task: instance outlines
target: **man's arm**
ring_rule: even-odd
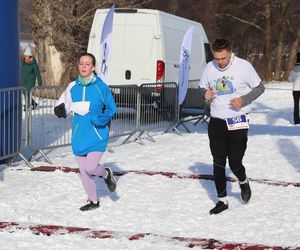
[[[241,98],[243,102],[243,106],[247,106],[248,105],[258,98],[265,90],[265,88],[263,84],[261,82],[257,87],[253,88],[250,92],[243,96],[241,96]]]
[[[253,88],[250,92],[243,96],[237,97],[236,97],[230,100],[230,105],[234,108],[239,109],[250,104],[250,103],[256,99],[264,92],[265,88],[263,84],[261,82],[257,87]]]

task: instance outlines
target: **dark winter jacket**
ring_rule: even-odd
[[[35,86],[36,80],[38,81],[38,85],[40,86],[42,85],[42,81],[39,69],[37,62],[34,57],[33,59],[30,63],[26,63],[24,59],[25,58],[22,58],[21,65],[21,80],[22,86],[24,86],[28,92],[29,95],[31,89]]]

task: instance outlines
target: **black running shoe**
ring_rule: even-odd
[[[214,214],[218,214],[227,209],[228,209],[228,204],[225,203],[221,201],[218,201],[218,202],[214,208],[209,211],[210,215]]]
[[[33,110],[35,110],[37,108],[38,104],[32,99],[31,103],[32,109]]]
[[[250,200],[251,196],[251,191],[248,179],[247,182],[243,184],[240,184],[241,192],[241,199],[242,199],[244,203],[246,203]]]
[[[114,192],[116,188],[116,180],[114,178],[112,170],[109,168],[104,168],[107,170],[108,174],[106,178],[104,178],[105,181],[107,185],[108,189],[110,192]]]
[[[91,202],[93,201],[89,201],[89,203],[81,207],[80,208],[81,211],[86,211],[95,209],[99,207],[99,201],[96,203]]]
[[[32,110],[35,110],[37,108],[38,104],[36,103],[35,102],[32,106]]]

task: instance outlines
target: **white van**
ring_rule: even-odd
[[[193,21],[160,11],[148,9],[116,9],[114,14],[109,71],[107,81],[108,85],[133,84],[140,85],[144,83],[169,82],[174,82],[178,83],[180,52],[183,38],[187,30],[192,26],[194,27],[191,53],[190,70],[190,84],[189,88],[198,88],[199,79],[206,64],[212,58],[209,43],[203,27],[201,23]],[[90,34],[88,45],[88,52],[93,54],[96,58],[99,57],[100,39],[103,25],[108,9],[98,9],[95,14]]]

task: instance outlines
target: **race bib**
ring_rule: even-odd
[[[82,116],[86,115],[89,112],[90,102],[72,102],[71,105],[71,111],[72,111]]]
[[[234,130],[243,129],[247,129],[249,128],[249,124],[246,115],[240,115],[242,116],[233,117],[235,118],[230,118],[226,119],[227,126],[228,130]]]

